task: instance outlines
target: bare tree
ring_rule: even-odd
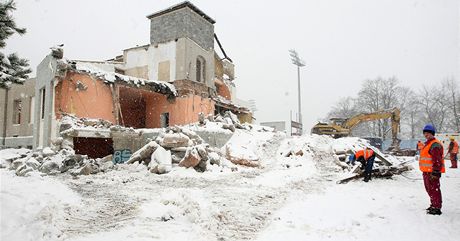
[[[345,118],[349,118],[357,114],[358,112],[356,104],[356,99],[355,99],[351,97],[343,97],[333,106],[331,111],[327,114],[328,119],[334,117]]]
[[[450,119],[448,116],[449,122],[449,129],[454,130],[456,130],[456,132],[460,132],[460,117],[458,108],[460,108],[458,102],[460,102],[459,98],[460,98],[458,83],[455,81],[453,77],[449,78],[446,78],[443,82],[443,89],[448,92],[447,93],[449,96],[448,104],[451,110],[452,117],[451,115]]]
[[[391,77],[386,79],[379,77],[378,78],[365,80],[361,89],[358,95],[359,99],[358,100],[361,112],[374,112],[385,109],[390,109],[396,107],[402,109],[407,101],[405,94],[408,88],[399,86],[399,80],[395,77]],[[379,120],[368,123],[370,133],[375,136],[381,137],[385,139],[391,128],[390,124],[390,120],[385,119]]]
[[[431,123],[436,127],[437,131],[442,132],[446,131],[446,126],[445,126],[449,116],[450,109],[448,104],[449,100],[449,96],[445,84],[440,86],[431,86],[429,87],[425,86],[420,90],[419,95],[420,103],[422,107],[422,115],[421,119],[426,123]]]
[[[420,135],[420,131],[423,125],[421,118],[422,115],[421,110],[422,110],[419,97],[415,92],[408,88],[403,88],[404,93],[401,97],[402,104],[400,108],[401,108],[401,126],[402,124],[401,130],[406,136],[412,139],[417,138],[415,137]],[[405,130],[404,126],[407,126],[407,131]]]

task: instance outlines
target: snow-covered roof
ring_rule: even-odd
[[[103,70],[97,66],[89,62],[73,61],[70,65],[72,69],[81,72],[87,73],[101,79],[106,83],[124,82],[124,83],[138,87],[143,86],[149,86],[154,91],[160,93],[174,96],[178,96],[175,86],[169,83],[163,81],[151,80],[144,79],[112,72]]]
[[[216,101],[216,104],[220,105],[227,108],[231,108],[244,113],[249,113],[250,111],[250,110],[243,106],[238,105],[232,102],[232,101],[225,98],[221,96],[217,95],[216,97],[212,97],[213,100]]]

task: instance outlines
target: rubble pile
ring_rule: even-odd
[[[310,156],[314,159],[321,159],[321,168],[326,168],[333,172],[343,172],[345,176],[336,182],[339,183],[345,183],[363,176],[363,170],[360,163],[356,162],[352,165],[348,159],[350,155],[360,149],[369,148],[373,149],[376,155],[373,168],[373,176],[378,177],[387,178],[411,170],[412,167],[407,162],[403,162],[391,155],[386,155],[376,148],[372,147],[367,140],[353,137],[334,139],[327,136],[322,136],[314,135],[310,137],[302,137],[298,140],[293,141],[285,147],[281,147],[279,155],[283,157],[290,158],[302,157],[306,155]],[[330,156],[326,159],[324,156]],[[330,166],[324,166],[328,164]]]
[[[241,165],[249,167],[256,167],[260,166],[259,159],[256,155],[249,155],[240,152],[237,148],[230,146],[226,146],[222,149],[212,146],[201,138],[193,129],[208,128],[215,128],[215,127],[234,132],[238,129],[247,130],[252,130],[254,127],[248,124],[241,124],[236,115],[227,110],[223,116],[219,115],[215,117],[211,115],[205,117],[202,113],[199,117],[199,123],[194,125],[169,127],[154,140],[152,140],[142,148],[135,152],[127,162],[128,164],[141,163],[147,166],[148,170],[153,173],[160,174],[168,173],[175,166],[189,168],[193,168],[199,172],[203,172],[215,166],[237,170],[236,165]],[[274,131],[269,128],[262,128],[258,131]]]
[[[72,150],[63,149],[56,151],[48,147],[34,152],[30,151],[16,158],[9,160],[10,164],[8,168],[15,171],[16,175],[21,176],[26,176],[35,171],[39,172],[43,175],[55,175],[69,171],[73,175],[86,175],[95,174],[99,172],[105,172],[113,167],[111,156],[106,158],[90,159],[86,156],[77,154]]]
[[[208,116],[200,115],[199,123],[183,126],[176,126],[152,130],[156,135],[151,139],[147,139],[146,144],[132,154],[125,163],[115,163],[112,155],[101,158],[92,159],[85,155],[76,154],[71,141],[68,137],[70,133],[84,129],[93,129],[97,131],[136,132],[137,130],[114,125],[102,119],[81,119],[71,115],[64,115],[59,124],[60,132],[62,137],[53,140],[53,146],[35,151],[29,151],[25,154],[19,155],[9,161],[9,168],[16,171],[17,176],[25,176],[34,171],[39,172],[43,175],[54,175],[67,172],[74,176],[95,174],[108,171],[115,168],[137,163],[136,169],[140,170],[144,169],[156,174],[165,174],[178,167],[192,168],[198,172],[213,171],[222,171],[226,169],[233,171],[238,170],[237,165],[241,165],[249,167],[259,167],[259,157],[255,154],[240,145],[225,145],[238,128],[245,131],[272,132],[272,128],[255,126],[248,124],[241,124],[236,115],[228,111],[224,115]],[[199,135],[197,131],[204,132],[215,138],[225,134],[226,138],[221,141],[224,145],[210,144]],[[147,132],[151,129],[142,129],[139,133]]]
[[[144,164],[151,173],[162,174],[170,172],[174,166],[189,168],[193,168],[199,172],[205,172],[210,165],[216,165],[221,166],[221,164],[227,163],[219,149],[211,146],[207,143],[195,132],[186,127],[173,126],[165,129],[165,132],[161,133],[155,140],[152,140],[142,148],[135,152],[127,162],[128,164],[139,163]]]

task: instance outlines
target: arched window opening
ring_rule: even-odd
[[[202,56],[198,56],[196,62],[196,81],[199,82],[205,82],[205,60]]]

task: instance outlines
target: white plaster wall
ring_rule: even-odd
[[[124,68],[128,69],[137,67],[148,66],[148,75],[149,79],[154,80],[158,80],[158,66],[160,62],[166,61],[170,61],[170,77],[169,81],[172,81],[176,79],[176,41],[171,41],[163,44],[158,44],[157,46],[151,45],[144,47],[137,48],[125,50],[124,56],[125,60],[125,64]]]
[[[56,130],[53,130],[53,122],[55,122],[54,107],[54,95],[55,90],[54,86],[55,78],[57,67],[57,63],[55,58],[48,54],[37,67],[37,73],[35,89],[35,95],[36,99],[34,115],[34,128],[33,132],[34,140],[34,149],[38,147],[44,147],[49,146],[51,142],[51,138],[55,136]],[[41,98],[40,91],[43,87],[45,90],[45,109],[44,107],[45,114],[44,119],[41,119]]]
[[[205,68],[205,72],[206,76],[205,79],[205,83],[209,88],[215,89],[214,80],[215,73],[214,64],[214,50],[206,50],[202,48],[192,40],[187,38],[180,38],[177,42],[177,76],[176,74],[177,79],[188,79],[196,82],[196,61],[198,56],[202,56],[206,61]]]

